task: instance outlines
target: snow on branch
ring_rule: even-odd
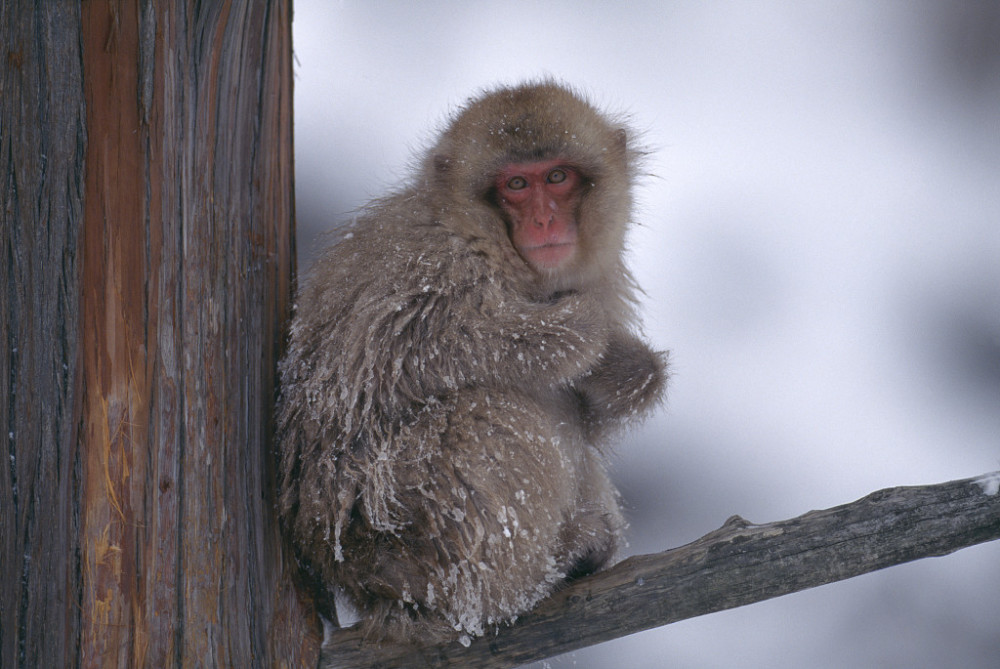
[[[821,511],[813,511],[791,519],[757,526],[735,515],[721,528],[688,545],[659,553],[632,557],[603,572],[581,579],[559,591],[513,625],[474,640],[467,648],[457,643],[432,648],[365,643],[355,627],[335,631],[324,645],[320,663],[322,668],[389,667],[512,667],[684,619],[757,602],[921,558],[945,555],[970,545],[1000,539],[1000,471],[979,477],[934,485],[892,488],[874,492],[856,502]]]

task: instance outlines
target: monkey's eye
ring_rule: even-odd
[[[519,176],[515,176],[508,180],[507,184],[507,188],[511,190],[519,190],[523,189],[528,186],[527,181],[524,177]]]
[[[548,173],[547,178],[548,183],[556,184],[564,182],[567,178],[567,175],[564,169],[556,168]]]

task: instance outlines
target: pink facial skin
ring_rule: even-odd
[[[500,206],[508,217],[510,239],[520,255],[537,271],[557,270],[565,265],[575,254],[577,246],[577,231],[576,211],[580,198],[580,173],[557,160],[512,164],[505,166],[497,176],[496,185]]]

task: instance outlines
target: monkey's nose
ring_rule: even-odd
[[[533,217],[535,226],[541,229],[545,229],[550,226],[553,222],[555,217],[554,214],[549,213],[547,217],[544,215],[537,215]]]

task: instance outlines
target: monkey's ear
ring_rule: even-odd
[[[448,185],[455,177],[455,172],[457,165],[450,155],[444,153],[434,154],[432,160],[433,170],[431,178],[436,185],[435,187],[443,191],[449,189]]]
[[[614,128],[607,138],[609,144],[606,155],[609,160],[616,165],[616,169],[626,169],[629,157],[628,142],[628,132],[624,127]]]
[[[616,132],[616,139],[619,149],[623,150],[627,149],[627,131],[623,128],[619,128]]]
[[[450,156],[443,154],[436,154],[433,159],[434,169],[440,175],[445,174],[451,170],[453,162]]]

